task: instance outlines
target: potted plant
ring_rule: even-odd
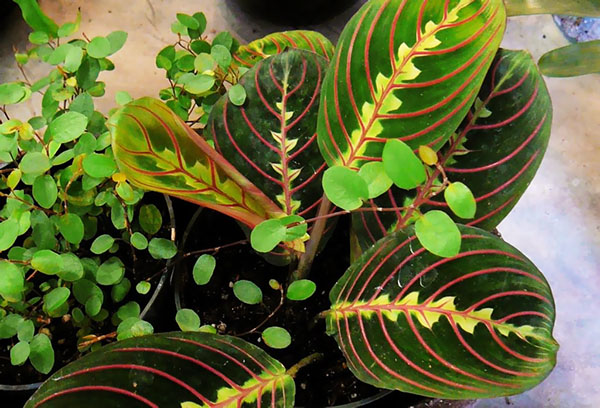
[[[129,183],[204,207],[187,233],[195,248],[180,254],[180,259],[194,258],[191,276],[180,287],[188,302],[175,316],[182,333],[174,332],[128,339],[102,348],[62,369],[33,396],[26,407],[96,405],[181,407],[226,406],[325,406],[342,387],[325,389],[318,370],[338,361],[329,338],[316,334],[326,332],[337,343],[343,366],[364,384],[405,392],[398,398],[408,406],[410,395],[451,399],[465,399],[515,395],[540,383],[554,367],[558,345],[551,335],[555,316],[551,290],[542,274],[523,254],[500,238],[495,229],[524,192],[539,166],[548,142],[552,112],[550,98],[536,65],[527,52],[499,49],[507,18],[503,1],[466,0],[439,5],[425,1],[371,0],[349,21],[332,55],[314,44],[315,33],[295,32],[302,44],[282,32],[240,48],[224,34],[211,44],[201,38],[204,15],[177,16],[184,50],[164,49],[157,60],[168,72],[171,87],[160,94],[167,104],[148,97],[129,102],[109,118],[114,158]],[[357,397],[343,390],[347,402]]]
[[[94,98],[104,95],[105,83],[97,80],[100,72],[115,68],[108,57],[120,49],[128,36],[125,32],[114,32],[103,38],[64,40],[78,31],[79,20],[58,26],[43,14],[35,2],[19,1],[24,17],[34,30],[28,37],[33,47],[15,56],[24,80],[0,84],[0,161],[4,164],[0,170],[0,346],[0,391],[35,389],[49,374],[85,353],[99,348],[105,340],[152,333],[153,327],[145,318],[168,276],[167,262],[176,252],[174,241],[174,217],[170,199],[154,193],[147,193],[129,184],[118,171],[114,160],[105,115],[94,108]],[[27,101],[36,93],[41,94],[41,114],[30,117],[14,117],[9,107]],[[22,67],[33,59],[43,60],[51,67],[43,78],[31,82]],[[129,95],[120,92],[118,102],[125,103]]]

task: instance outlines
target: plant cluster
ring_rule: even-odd
[[[107,120],[119,179],[106,181],[115,190],[120,183],[173,196],[228,215],[241,224],[253,249],[275,264],[290,268],[285,282],[269,281],[270,288],[281,292],[281,303],[262,324],[261,336],[268,348],[287,348],[294,340],[291,332],[268,322],[284,303],[304,301],[327,289],[332,306],[321,314],[356,378],[377,387],[449,399],[480,398],[518,394],[540,383],[555,365],[558,346],[552,335],[555,313],[551,289],[542,274],[524,255],[492,232],[522,196],[537,170],[548,143],[552,114],[550,98],[537,66],[527,52],[499,49],[506,24],[506,7],[502,0],[453,0],[444,2],[387,0],[369,0],[348,23],[336,46],[317,32],[299,31],[276,33],[243,46],[223,32],[210,43],[203,34],[207,24],[203,14],[179,15],[172,28],[179,41],[160,51],[156,64],[165,70],[170,86],[159,93],[164,102],[149,97],[128,101]],[[222,406],[294,406],[294,375],[316,357],[303,355],[289,370],[259,347],[239,338],[216,334],[193,310],[181,309],[175,319],[184,333],[169,333],[125,339],[82,358],[57,372],[33,397],[27,406],[91,405],[136,400],[149,406],[203,407]],[[329,272],[310,270],[314,259],[327,242],[337,217],[351,215],[351,265],[332,288],[316,288],[310,274]],[[193,269],[193,280],[200,286],[208,284],[216,269],[215,248],[203,250]],[[264,294],[257,283],[241,279],[230,285],[235,298],[248,305],[260,305]],[[90,398],[90,391],[105,390],[103,398]]]
[[[77,346],[72,354],[98,348],[102,339],[115,337],[120,339],[153,332],[152,326],[140,318],[140,305],[129,295],[132,285],[139,294],[147,295],[156,276],[145,276],[135,269],[138,257],[146,252],[154,259],[169,259],[176,254],[174,242],[159,235],[163,222],[161,213],[154,203],[144,203],[144,191],[129,184],[123,174],[118,172],[113,156],[105,115],[94,108],[94,98],[104,95],[105,84],[97,79],[100,72],[115,69],[109,57],[122,47],[128,36],[119,30],[104,37],[64,40],[78,31],[80,19],[59,26],[40,12],[36,2],[20,2],[25,17],[34,30],[29,36],[31,47],[24,53],[16,53],[16,61],[26,80],[0,84],[0,109],[4,116],[0,125],[0,159],[4,164],[1,170],[0,195],[4,200],[0,210],[0,337],[7,346],[11,364],[21,365],[29,361],[38,372],[46,374],[52,370],[55,360],[53,341],[76,340]],[[25,119],[10,118],[8,106],[24,102],[36,94],[41,94],[41,115]],[[39,60],[51,66],[48,75],[32,83],[26,76],[23,67],[31,60]],[[132,99],[125,93],[118,93],[117,102],[124,104]]]

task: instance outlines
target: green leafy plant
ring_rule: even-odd
[[[122,338],[152,333],[152,326],[140,319],[140,305],[128,294],[135,282],[138,293],[147,294],[158,276],[144,275],[135,269],[139,257],[169,259],[177,251],[174,243],[161,237],[162,215],[153,203],[142,205],[145,191],[129,184],[123,173],[119,173],[114,159],[105,115],[94,108],[94,98],[104,95],[105,84],[97,79],[101,72],[115,68],[109,58],[123,46],[128,34],[120,31],[90,40],[78,39],[64,40],[78,31],[80,17],[59,27],[42,13],[35,1],[18,1],[26,20],[34,30],[29,37],[32,46],[24,53],[15,54],[20,69],[31,60],[39,60],[49,65],[48,75],[33,83],[28,80],[0,84],[0,110],[4,116],[0,123],[0,159],[4,164],[1,170],[0,195],[3,199],[0,214],[0,338],[10,352],[10,362],[16,366],[30,362],[37,371],[47,375],[54,367],[56,341],[63,335],[72,337],[76,345],[68,356],[99,347],[103,338]],[[41,115],[25,119],[12,118],[9,106],[24,102],[35,93],[41,94]]]
[[[286,283],[271,279],[268,286],[282,295],[279,305],[254,329],[269,349],[287,348],[294,340],[293,332],[268,322],[288,302],[301,302],[316,296],[316,284],[310,280],[313,259],[325,243],[334,218],[351,214],[351,265],[329,292],[330,308],[321,314],[356,378],[377,387],[448,399],[481,398],[518,394],[540,383],[555,366],[558,345],[552,336],[555,313],[551,289],[539,270],[521,253],[492,232],[518,201],[540,164],[548,142],[552,112],[548,91],[535,63],[527,52],[498,49],[506,25],[506,9],[502,0],[463,0],[447,2],[369,0],[345,27],[333,54],[314,46],[322,37],[310,32],[277,33],[242,47],[221,33],[200,52],[187,50],[170,59],[170,93],[185,74],[180,67],[197,68],[180,60],[221,59],[218,70],[204,74],[215,79],[205,91],[212,96],[199,120],[189,121],[184,85],[169,97],[170,105],[185,103],[186,115],[151,97],[132,101],[113,114],[109,121],[116,164],[129,182],[140,188],[165,193],[223,213],[239,221],[254,249],[276,265],[290,265]],[[112,394],[92,402],[99,405],[123,395],[153,406],[167,406],[163,396],[170,395],[169,405],[185,407],[235,405],[292,407],[294,403],[294,377],[299,369],[321,358],[317,354],[305,357],[287,371],[244,341],[211,333],[149,336],[115,344],[81,359],[42,387],[27,406],[75,403],[101,387]],[[229,285],[235,297],[244,304],[263,308],[263,288],[247,279],[237,279]],[[203,249],[192,271],[197,285],[207,285],[214,273],[217,248]],[[168,380],[142,388],[127,376],[94,378],[88,372],[116,372],[124,368],[149,372]],[[174,30],[192,45],[206,24],[202,14],[179,16]],[[198,314],[182,308],[175,319],[182,330],[203,332]],[[185,372],[194,365],[202,368],[199,384],[187,384]],[[190,343],[204,351],[179,353],[171,341]],[[244,392],[259,381],[270,382],[251,394]],[[233,369],[246,371],[244,375],[228,374]]]

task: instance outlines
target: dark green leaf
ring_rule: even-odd
[[[84,158],[82,163],[84,171],[90,176],[98,178],[109,177],[116,171],[116,165],[112,157],[106,155],[94,153],[89,155]]]
[[[157,233],[160,229],[163,221],[162,216],[160,212],[157,207],[153,204],[148,204],[141,207],[138,219],[143,230],[148,234],[153,235]]]
[[[214,45],[211,49],[211,55],[216,62],[224,69],[228,68],[232,62],[232,56],[228,48],[222,45]]]
[[[49,36],[57,37],[58,25],[42,12],[38,4],[37,0],[13,0],[18,4],[21,9],[22,15],[27,24],[35,30],[47,33]]]
[[[600,72],[600,40],[577,43],[553,50],[543,55],[540,59],[538,64],[542,74],[552,77],[571,77],[596,73]],[[598,12],[600,13],[600,6]]]
[[[54,289],[45,295],[43,299],[44,305],[44,309],[47,313],[51,313],[63,306],[63,305],[68,299],[70,295],[70,290],[65,287],[60,287]]]
[[[200,25],[198,20],[191,16],[183,13],[177,13],[176,17],[178,21],[186,27],[189,28],[196,30],[199,29]]]
[[[23,320],[18,324],[17,329],[17,336],[20,341],[29,342],[33,339],[35,330],[35,326],[32,320]]]
[[[15,366],[23,364],[29,357],[30,353],[30,346],[29,342],[24,341],[20,341],[20,342],[13,346],[10,350],[10,356],[11,364]]]
[[[114,238],[107,234],[104,234],[97,237],[92,243],[90,250],[95,254],[101,254],[109,250],[115,242]]]
[[[148,246],[148,241],[146,237],[142,234],[138,232],[135,232],[135,233],[131,235],[130,240],[131,244],[137,249],[139,250],[143,250],[147,248]]]
[[[161,238],[152,238],[149,243],[148,250],[152,257],[156,259],[170,259],[174,257],[177,253],[177,248],[173,241],[167,239]]]
[[[82,114],[89,119],[92,117],[94,110],[94,105],[92,97],[86,92],[84,92],[75,97],[75,98],[71,103],[69,107],[71,112],[77,112]]]

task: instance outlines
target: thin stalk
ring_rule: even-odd
[[[296,376],[299,370],[317,361],[321,360],[324,356],[322,353],[314,353],[304,358],[297,363],[288,370],[287,369],[287,374],[293,378]]]
[[[311,233],[311,238],[306,246],[306,251],[300,258],[298,266],[291,276],[291,281],[299,280],[305,278],[309,272],[315,257],[326,226],[327,220],[325,217],[328,214],[331,207],[331,203],[324,193],[318,212],[317,219]]]

